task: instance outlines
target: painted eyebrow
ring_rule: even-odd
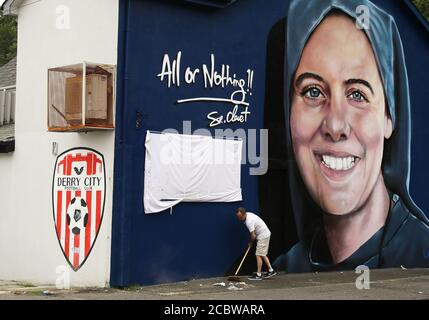
[[[298,76],[295,82],[295,86],[298,87],[301,85],[304,80],[309,79],[314,79],[321,82],[325,83],[324,79],[320,76],[316,74],[308,72],[307,72]]]
[[[373,95],[374,93],[374,91],[372,87],[368,81],[361,79],[349,79],[344,82],[345,85],[356,84],[361,84],[368,87]]]

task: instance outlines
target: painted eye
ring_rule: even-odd
[[[326,100],[326,98],[322,90],[315,86],[311,85],[306,87],[302,90],[300,94],[304,99],[305,103],[309,106],[313,106],[316,107],[322,105]]]
[[[316,99],[322,96],[322,92],[317,88],[310,88],[306,90],[305,95],[308,98],[312,99]]]
[[[363,94],[359,91],[355,90],[357,91],[353,91],[349,96],[349,98],[350,98],[357,102],[363,102],[367,101],[367,100]]]

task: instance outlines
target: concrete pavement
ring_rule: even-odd
[[[390,299],[429,299],[429,269],[415,269],[411,270],[397,269],[373,270],[369,272],[369,289],[357,289],[356,280],[361,275],[354,272],[339,272],[300,274],[279,274],[273,278],[260,281],[249,281],[247,277],[241,276],[242,283],[231,283],[225,278],[198,279],[190,281],[168,284],[121,289],[109,288],[73,288],[69,290],[58,290],[54,287],[46,286],[33,286],[29,284],[6,281],[0,281],[0,300],[80,300],[84,299],[105,300],[240,300],[268,299],[273,300],[306,299],[364,299],[373,299],[377,300]]]

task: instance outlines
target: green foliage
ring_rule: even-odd
[[[11,16],[0,16],[0,67],[16,56],[17,50],[17,25],[16,18]]]
[[[429,0],[413,0],[413,2],[416,6],[422,13],[426,18],[429,22]]]

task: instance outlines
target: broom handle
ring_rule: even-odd
[[[239,266],[236,271],[234,276],[236,276],[238,273],[248,253],[251,247],[251,245],[248,245],[248,248]]]

